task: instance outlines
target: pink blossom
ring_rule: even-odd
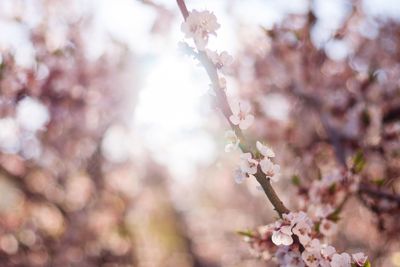
[[[352,258],[355,263],[359,266],[364,266],[368,258],[364,253],[360,252],[358,253],[352,254]]]
[[[272,181],[277,182],[279,179],[280,171],[280,167],[278,164],[274,164],[270,159],[265,157],[265,158],[260,161],[260,163],[261,169],[266,176],[266,177],[271,179]]]
[[[319,230],[322,234],[329,237],[334,235],[337,231],[337,224],[330,220],[324,219],[323,219],[320,225]]]
[[[338,254],[337,253],[332,256],[331,266],[334,267],[351,267],[351,260],[350,255],[346,253]]]
[[[277,245],[283,245],[287,246],[292,244],[293,242],[292,234],[290,225],[282,225],[282,222],[277,221],[275,226],[276,226],[275,230],[273,231],[272,238],[272,242]]]
[[[229,118],[233,125],[238,125],[240,129],[244,130],[250,127],[254,120],[254,116],[251,114],[249,114],[251,108],[249,104],[246,102],[233,102],[231,105],[232,114]]]
[[[273,150],[265,145],[258,141],[256,142],[256,146],[259,152],[265,157],[271,158],[276,156],[275,155],[275,154]]]
[[[252,159],[252,157],[251,153],[242,153],[240,157],[241,161],[240,162],[240,170],[244,173],[246,173],[250,175],[254,175],[257,171],[258,161],[254,159]]]
[[[233,63],[233,57],[230,55],[225,51],[224,51],[219,54],[217,52],[209,50],[206,50],[208,56],[211,60],[217,69],[222,70],[220,71],[224,74],[229,74],[231,71],[231,67]]]
[[[193,38],[196,45],[197,49],[204,50],[208,42],[209,34],[216,34],[216,31],[220,26],[217,21],[216,16],[212,13],[208,11],[204,11],[198,12],[200,11],[193,10],[186,19],[186,21],[182,23],[181,28],[182,32],[185,33],[185,38]]]

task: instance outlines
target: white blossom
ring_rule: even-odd
[[[34,132],[43,129],[50,119],[50,116],[48,108],[42,102],[35,98],[30,97],[26,97],[19,101],[16,108],[16,120],[21,127],[27,130]]]
[[[273,150],[265,145],[264,146],[261,142],[257,141],[256,144],[256,146],[260,153],[265,157],[271,158],[276,156],[275,155],[275,154]]]
[[[305,246],[305,250],[312,252],[317,252],[321,251],[321,245],[319,240],[314,238],[315,239],[313,239]]]
[[[311,218],[315,220],[323,219],[334,212],[334,208],[329,204],[311,204],[310,206],[309,204],[307,211]]]
[[[311,220],[305,212],[301,211],[299,212],[291,212],[287,214],[283,214],[283,218],[291,222],[292,226],[300,222],[305,222],[311,226],[313,225],[312,221]]]
[[[208,56],[211,60],[217,69],[221,70],[221,72],[225,74],[229,74],[231,71],[231,67],[233,63],[233,57],[230,55],[225,51],[224,51],[219,54],[217,52],[209,50],[206,50]]]
[[[280,266],[285,267],[305,267],[305,265],[301,257],[301,254],[297,252],[293,251],[288,251],[290,252],[285,253],[283,257],[283,262],[280,263]]]
[[[229,118],[233,125],[238,125],[240,129],[244,130],[250,127],[254,120],[254,116],[251,114],[249,114],[251,108],[249,104],[246,102],[234,102],[229,106],[231,106],[232,114]]]
[[[195,43],[198,50],[204,50],[208,42],[209,36],[211,34],[216,34],[216,31],[220,26],[217,21],[216,16],[212,13],[208,11],[201,11],[193,10],[186,19],[186,21],[182,23],[181,28],[186,38],[193,38]]]
[[[227,142],[227,143],[225,146],[225,150],[226,152],[230,152],[235,150],[238,148],[240,141],[236,134],[233,130],[230,130],[225,133],[225,138]]]
[[[320,225],[319,229],[322,234],[329,237],[335,235],[337,231],[337,224],[330,220],[324,219],[323,219]]]
[[[243,172],[240,168],[235,171],[234,179],[237,184],[239,184],[243,182],[248,176],[247,173]]]
[[[361,252],[353,254],[352,253],[352,258],[355,263],[359,266],[364,266],[366,262],[368,257],[363,253]]]
[[[307,266],[312,267],[317,267],[319,266],[320,256],[319,252],[311,251],[303,251],[302,256],[302,258],[305,262]]]
[[[332,258],[332,256],[336,253],[336,249],[334,247],[327,245],[323,245],[321,249],[321,258],[319,263],[321,267],[331,267],[330,262]]]
[[[311,227],[307,222],[303,221],[300,222],[299,222],[293,227],[292,231],[297,237],[298,235],[299,240],[302,245],[306,245],[311,239],[310,235],[309,235],[311,231]]]
[[[260,161],[260,163],[261,169],[266,176],[266,177],[271,179],[272,181],[277,182],[279,179],[280,171],[280,167],[278,164],[274,164],[270,159],[265,157],[265,158]]]
[[[331,266],[334,267],[351,267],[351,260],[350,255],[346,253],[338,254],[337,253],[332,256]]]
[[[283,226],[282,221],[277,221],[275,224],[275,230],[273,231],[272,238],[272,242],[276,245],[283,245],[287,246],[292,244],[293,242],[292,234],[291,229],[291,225],[284,225]]]
[[[332,256],[336,253],[336,249],[333,246],[325,245],[321,248],[321,253],[322,257],[324,257],[326,259],[331,260]]]
[[[258,161],[252,158],[252,157],[251,153],[242,153],[240,157],[241,161],[240,162],[240,170],[244,173],[246,173],[250,175],[254,175],[257,171]]]

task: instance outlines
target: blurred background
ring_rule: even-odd
[[[119,266],[164,267],[275,266],[256,259],[236,232],[272,222],[276,216],[267,199],[251,179],[238,186],[233,179],[239,153],[224,153],[224,132],[229,126],[215,107],[208,91],[210,83],[203,69],[178,47],[184,36],[180,31],[181,16],[174,0],[0,0],[0,266]],[[400,267],[400,201],[398,195],[400,188],[400,3],[396,0],[292,0],[288,1],[268,0],[187,0],[188,9],[209,10],[215,13],[221,26],[217,36],[210,40],[210,48],[229,51],[235,58],[233,75],[227,78],[228,94],[233,97],[241,97],[251,102],[256,118],[255,124],[245,133],[253,140],[263,140],[272,146],[283,171],[277,190],[289,207],[295,209],[303,208],[292,178],[301,179],[303,186],[338,167],[328,129],[335,129],[346,161],[358,151],[364,153],[366,165],[361,175],[363,187],[346,204],[338,235],[330,240],[338,249],[369,254],[374,266]]]

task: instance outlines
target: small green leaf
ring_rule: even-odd
[[[314,227],[317,232],[319,232],[320,226],[320,224],[322,223],[318,222],[314,224],[316,225]]]
[[[379,186],[379,187],[384,185],[385,181],[385,179],[381,178],[375,178],[377,179],[373,179],[372,182],[378,186]]]
[[[353,170],[355,174],[360,173],[363,169],[365,165],[365,159],[363,154],[362,151],[358,151],[354,157],[353,160]]]
[[[370,262],[368,259],[367,261],[364,265],[363,267],[372,267]]]
[[[255,236],[254,232],[250,230],[240,230],[235,232],[237,233],[237,234],[245,237],[254,238]]]
[[[301,181],[299,176],[297,175],[293,175],[291,180],[292,184],[296,186],[300,186],[301,185]]]
[[[334,222],[338,222],[340,219],[340,211],[341,210],[337,209],[326,218]]]

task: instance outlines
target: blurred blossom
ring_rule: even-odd
[[[0,214],[6,214],[12,212],[17,212],[18,209],[21,208],[24,200],[24,197],[21,191],[13,184],[0,175],[0,193],[1,197],[0,206]]]
[[[0,237],[0,246],[2,250],[8,254],[13,254],[17,253],[18,249],[18,242],[16,238],[12,235],[11,234],[7,234]]]
[[[26,97],[18,102],[16,110],[16,119],[20,126],[25,129],[30,131],[35,132],[41,129],[48,123],[49,119],[49,113],[45,105],[36,99],[30,97]]]
[[[46,204],[31,204],[31,214],[34,225],[47,234],[55,237],[61,235],[64,229],[64,219],[62,213],[54,205]]]
[[[109,161],[117,163],[123,162],[129,159],[132,149],[134,148],[129,134],[127,129],[120,125],[114,125],[107,129],[104,138],[102,142],[102,150],[103,154]]]
[[[282,95],[280,94],[269,94],[263,98],[259,100],[262,110],[265,114],[267,116],[271,118],[272,119],[283,122],[287,122],[289,114],[290,109],[288,100]]]
[[[19,130],[17,122],[12,118],[8,117],[9,118],[4,118],[0,119],[0,149],[7,153],[16,153],[19,151],[20,147]]]
[[[78,210],[83,208],[87,204],[90,199],[93,189],[93,183],[90,178],[83,174],[79,174],[71,177],[67,180],[66,189],[66,193],[65,198],[66,204],[69,210]]]
[[[325,49],[328,56],[332,59],[337,61],[344,60],[350,53],[350,49],[345,41],[333,40],[331,41],[330,41],[326,44]]]

